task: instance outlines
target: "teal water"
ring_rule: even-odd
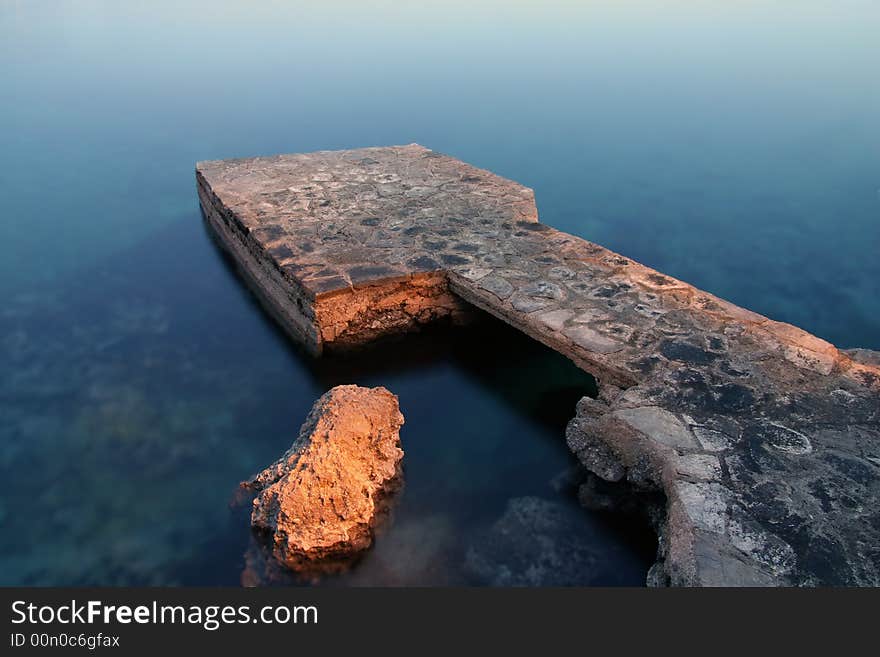
[[[561,439],[567,404],[593,384],[558,359],[512,334],[485,343],[477,331],[423,336],[349,360],[309,361],[277,333],[243,289],[202,228],[194,186],[193,163],[201,159],[418,142],[534,187],[542,221],[592,240],[776,319],[795,323],[841,346],[880,348],[880,6],[872,0],[493,2],[366,3],[188,2],[127,3],[38,1],[0,3],[0,409],[0,584],[236,583],[250,538],[240,509],[228,508],[237,483],[284,451],[315,397],[337,382],[385,385],[401,396],[408,478],[392,528],[356,571],[332,584],[488,583],[466,568],[467,553],[502,516],[510,499],[536,495],[573,511],[573,492],[556,477],[572,463]],[[650,542],[635,524],[584,512],[578,532],[596,548],[593,570],[576,583],[639,583],[652,559]]]

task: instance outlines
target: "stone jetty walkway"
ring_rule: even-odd
[[[539,224],[533,191],[526,187],[417,145],[205,162],[197,164],[198,191],[206,219],[266,305],[291,335],[317,353],[330,346],[360,343],[446,317],[454,319],[477,306],[563,354],[599,379],[599,399],[583,398],[567,431],[568,444],[586,466],[604,479],[663,490],[667,499],[667,515],[651,582],[679,585],[880,585],[880,353],[864,350],[842,351],[803,330],[753,313],[585,240]]]

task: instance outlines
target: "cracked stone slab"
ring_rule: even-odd
[[[415,144],[399,146],[202,162],[196,166],[197,187],[206,222],[270,312],[291,335],[314,352],[360,343],[443,319],[455,321],[478,308],[506,322],[561,353],[599,379],[601,402],[580,404],[566,435],[570,446],[597,475],[664,491],[668,504],[659,564],[652,571],[652,582],[661,571],[669,583],[691,585],[766,584],[823,584],[880,585],[880,356],[868,350],[843,351],[801,329],[763,317],[583,239],[540,224],[532,189]]]

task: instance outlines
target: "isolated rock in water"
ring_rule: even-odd
[[[241,486],[259,493],[253,503],[251,526],[270,535],[273,555],[287,567],[298,571],[343,561],[366,549],[372,543],[374,526],[387,509],[388,496],[399,487],[403,452],[400,446],[399,430],[404,421],[395,395],[381,387],[370,389],[352,385],[334,387],[315,403],[292,447],[276,462]]]
[[[594,583],[600,559],[586,533],[585,516],[580,509],[536,497],[522,497],[510,499],[504,514],[483,537],[470,547],[467,553],[465,567],[468,574],[480,583],[495,586],[583,586]]]

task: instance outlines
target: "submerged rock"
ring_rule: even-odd
[[[453,518],[449,514],[427,512],[405,522],[396,522],[393,529],[382,536],[382,540],[358,568],[353,570],[346,583],[351,586],[461,586],[467,584],[460,571],[461,557],[460,532]]]
[[[866,365],[880,366],[880,351],[878,351],[862,348],[855,348],[853,349],[844,350],[845,353],[856,362]]]
[[[584,531],[585,516],[578,509],[537,497],[522,497],[509,500],[505,513],[467,552],[465,568],[468,574],[480,583],[495,586],[585,586],[594,583],[600,563],[600,556],[596,550],[594,541],[585,540]]]
[[[404,421],[395,395],[381,387],[370,389],[352,385],[334,387],[315,403],[292,447],[277,461],[241,486],[258,493],[253,503],[251,525],[269,539],[269,546],[275,558],[291,570],[341,570],[350,559],[371,545],[375,525],[387,512],[389,495],[400,487],[402,450],[400,446],[399,430]]]

